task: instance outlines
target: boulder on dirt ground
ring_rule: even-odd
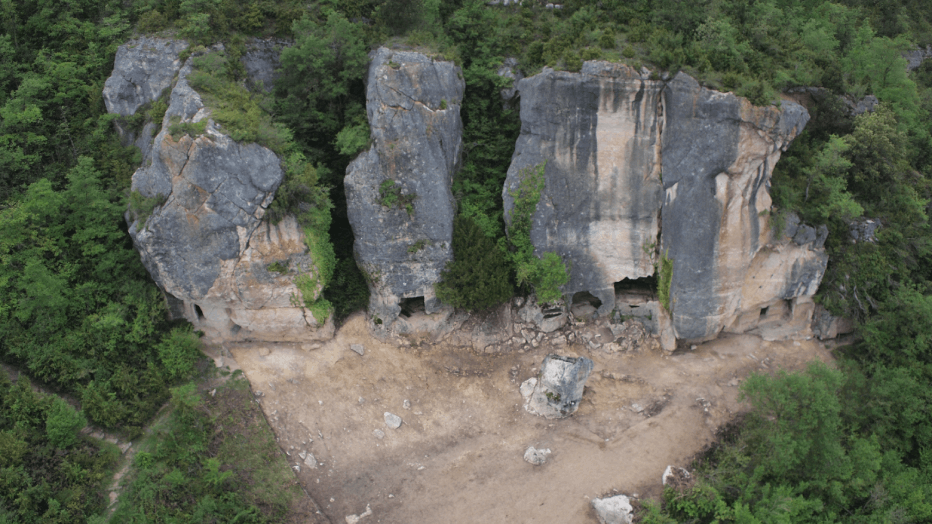
[[[690,478],[690,474],[686,469],[672,465],[668,465],[664,471],[662,478],[662,485],[665,486],[669,485],[673,487],[677,487],[679,486]]]
[[[543,416],[549,419],[566,417],[576,411],[584,391],[585,384],[594,366],[590,359],[583,357],[574,358],[551,354],[544,359],[538,379],[525,404],[525,408],[528,412]],[[528,388],[522,387],[522,393]]]
[[[629,524],[633,522],[633,508],[628,497],[624,495],[618,495],[610,497],[593,499],[591,504],[595,511],[600,524]]]
[[[387,426],[392,429],[398,429],[402,423],[402,419],[398,416],[389,412],[384,412],[384,419]]]
[[[533,465],[541,465],[545,463],[549,454],[551,454],[551,449],[538,449],[530,445],[524,453],[524,460]]]

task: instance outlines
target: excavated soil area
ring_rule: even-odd
[[[364,315],[359,314],[347,320],[334,339],[320,346],[244,344],[228,348],[246,375],[298,477],[332,523],[397,523],[556,522],[569,524],[597,522],[589,500],[613,492],[656,498],[661,492],[661,474],[668,464],[687,466],[690,459],[713,440],[716,429],[746,407],[738,401],[738,385],[749,373],[799,369],[812,360],[830,361],[830,351],[816,340],[768,342],[751,335],[731,335],[675,353],[611,354],[574,345],[552,348],[548,346],[491,355],[442,344],[401,345],[381,342],[370,335]],[[595,364],[578,412],[569,418],[551,421],[525,412],[519,389],[521,382],[536,375],[543,358],[550,353],[591,358]],[[522,460],[528,446],[551,449],[547,462],[537,467]],[[396,414],[404,421],[397,430],[386,426],[385,412]],[[364,346],[363,356],[351,350],[352,343]]]

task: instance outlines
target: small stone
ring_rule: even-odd
[[[425,466],[420,466],[417,469],[418,471],[422,471],[426,469]]]
[[[311,468],[312,469],[316,469],[318,465],[316,458],[313,454],[309,453],[307,453],[305,458],[304,459],[304,464]]]
[[[211,397],[215,397],[216,393],[216,389],[212,389],[210,393]]]
[[[533,391],[537,383],[537,378],[532,377],[528,379],[521,384],[519,388],[520,393],[524,399],[529,398]]]
[[[392,429],[398,429],[402,423],[402,419],[398,416],[389,412],[384,412],[384,419],[387,426]]]
[[[403,408],[407,410],[410,410],[411,408],[411,403],[409,400],[405,399],[403,402]]]
[[[533,465],[541,465],[545,463],[547,459],[547,455],[551,454],[551,449],[537,449],[531,445],[524,453],[524,460]]]
[[[297,455],[303,460],[306,458],[307,454],[306,450],[301,452]]]
[[[359,397],[358,400],[359,404],[363,404],[365,401],[366,400],[362,397]]]
[[[260,347],[258,351],[259,355],[263,357],[268,356],[270,353],[270,349],[266,347]]]
[[[358,515],[351,515],[345,516],[345,520],[346,524],[357,524],[363,517],[369,516],[373,514],[369,504],[367,504],[366,511]],[[331,498],[331,503],[333,500]]]
[[[385,432],[379,429],[375,429],[372,434],[377,438],[381,440],[385,437]]]
[[[300,465],[296,465],[298,464],[292,466],[292,467],[295,471],[299,473],[301,468],[300,469]]]
[[[690,349],[691,351],[695,351],[697,349],[697,345],[691,345]]]
[[[364,346],[360,344],[350,344],[350,349],[361,356],[363,356],[365,351]]]
[[[637,403],[633,403],[631,406],[632,410],[636,411],[634,412],[640,413],[644,411],[644,408],[638,404]]]
[[[612,497],[600,498],[593,499],[591,504],[595,511],[600,524],[631,524],[633,520],[633,508],[628,497],[624,495],[617,495]]]

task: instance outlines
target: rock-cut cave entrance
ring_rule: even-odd
[[[406,298],[401,301],[401,312],[400,314],[406,317],[410,317],[417,313],[426,313],[425,299],[422,295],[421,297]]]

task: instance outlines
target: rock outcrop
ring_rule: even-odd
[[[593,368],[593,363],[590,359],[583,357],[568,357],[553,354],[546,356],[541,365],[541,370],[538,377],[529,379],[522,384],[520,390],[525,399],[525,409],[529,412],[549,419],[566,417],[576,412],[583,395],[586,382]]]
[[[262,218],[284,176],[280,158],[273,151],[254,143],[237,143],[220,131],[198,93],[191,88],[186,79],[192,68],[190,61],[179,70],[170,97],[170,101],[148,162],[133,175],[132,190],[159,203],[149,217],[128,216],[130,234],[148,271],[175,309],[213,340],[302,340],[328,336],[332,323],[324,330],[313,316],[300,306],[302,296],[294,280],[299,274],[315,278],[318,271],[304,243],[304,232],[293,217],[272,225]],[[120,52],[113,77],[129,77],[125,72],[144,67],[132,61],[142,58],[127,52]],[[167,131],[171,123],[204,123],[204,134],[174,137]],[[109,87],[124,85],[110,79],[104,96],[109,100],[122,99]],[[157,94],[159,90],[143,82],[134,91]]]
[[[692,341],[709,340],[729,325],[739,329],[747,323],[736,322],[741,315],[765,308],[779,300],[795,300],[815,293],[827,260],[816,238],[802,242],[807,247],[786,245],[786,238],[773,238],[769,223],[769,179],[778,157],[808,122],[808,113],[795,102],[784,101],[781,107],[756,107],[743,98],[706,89],[682,72],[669,81],[651,79],[646,69],[639,72],[621,64],[586,62],[579,74],[549,70],[519,82],[522,127],[503,192],[507,219],[514,204],[512,195],[529,167],[546,162],[544,191],[532,221],[531,238],[538,254],[554,251],[570,264],[570,282],[562,289],[569,303],[576,293],[587,292],[598,299],[600,316],[627,304],[616,297],[616,290],[646,284],[642,279],[654,275],[660,253],[672,259],[671,312],[674,337]],[[666,348],[672,349],[668,332]]]
[[[459,167],[462,144],[462,124],[459,113],[465,85],[458,69],[451,62],[435,61],[419,53],[394,51],[381,47],[373,53],[367,77],[367,109],[372,145],[348,166],[345,184],[349,219],[354,232],[357,262],[367,275],[371,294],[369,313],[383,327],[389,327],[401,312],[403,299],[423,299],[423,309],[429,315],[441,307],[432,287],[440,280],[440,273],[451,258],[452,225],[456,207],[451,191],[453,175]]]
[[[545,162],[546,189],[533,218],[531,239],[539,253],[552,251],[571,263],[570,282],[563,288],[570,299],[573,293],[586,290],[601,301],[600,314],[610,312],[614,306],[614,283],[627,279],[636,279],[652,275],[654,246],[658,236],[663,192],[660,177],[660,149],[663,120],[661,95],[664,83],[646,79],[627,66],[602,62],[586,62],[580,74],[548,70],[519,82],[522,128],[503,191],[506,217],[510,218],[514,193],[528,169]]]
[[[141,108],[157,100],[165,90],[171,89],[172,83],[181,67],[180,53],[189,46],[186,41],[151,37],[143,37],[130,41],[118,48],[115,59],[115,66],[112,74],[105,83],[103,97],[108,112],[126,117],[132,116]],[[148,159],[153,137],[158,126],[159,122],[144,122],[142,129],[133,129],[124,122],[116,120],[116,128],[124,145],[135,145],[140,149],[144,160]]]

